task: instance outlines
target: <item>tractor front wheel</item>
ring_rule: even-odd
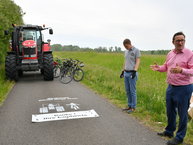
[[[43,70],[44,80],[49,81],[53,80],[54,76],[53,69],[53,57],[51,53],[47,54],[44,54],[43,59]]]
[[[23,76],[23,71],[22,70],[18,70],[18,73],[19,77]]]
[[[6,78],[9,80],[17,81],[18,79],[18,72],[17,68],[16,55],[12,54],[8,54],[6,57],[5,64],[5,70]]]
[[[42,69],[40,71],[42,76],[43,74],[44,76],[44,70]]]

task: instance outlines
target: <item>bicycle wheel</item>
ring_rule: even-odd
[[[71,82],[72,80],[72,75],[70,71],[66,70],[67,71],[63,71],[60,76],[60,82],[64,84],[67,84]]]
[[[54,78],[58,78],[60,75],[60,68],[58,67],[54,67],[54,71],[53,69],[54,73]]]
[[[79,69],[75,69],[73,72],[73,79],[78,82],[82,80],[84,77],[84,71],[82,69],[78,68]]]

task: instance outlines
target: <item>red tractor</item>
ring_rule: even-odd
[[[42,31],[48,29],[49,29],[49,34],[53,34],[53,30],[50,28],[45,28],[45,26],[30,25],[26,25],[18,26],[13,25],[13,30],[11,33],[11,51],[7,52],[6,60],[5,61],[5,70],[7,79],[17,81],[19,77],[19,76],[23,75],[24,70],[25,71],[36,71],[40,70],[44,77],[44,80],[53,80],[53,57],[52,52],[50,46],[50,41],[49,39],[47,43],[43,41]],[[5,31],[5,35],[9,35],[9,31]]]

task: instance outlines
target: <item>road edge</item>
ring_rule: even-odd
[[[6,101],[9,94],[11,92],[14,87],[16,83],[14,82],[10,82],[10,87],[9,85],[8,90],[2,97],[3,99],[0,103],[0,107],[2,107],[5,101]]]

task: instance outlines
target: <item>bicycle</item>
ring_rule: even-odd
[[[70,58],[71,59],[61,59],[63,60],[56,58],[54,62],[54,77],[56,78],[60,77],[60,82],[66,84],[70,83],[73,80],[77,82],[81,81],[84,77],[84,70],[83,72],[82,67],[84,67],[84,63],[78,60],[74,60]]]
[[[67,60],[63,61],[63,64],[61,68],[60,69],[60,82],[64,84],[67,84],[71,82],[73,78],[72,77],[72,73],[71,69],[73,64],[72,65],[72,60],[65,59]]]
[[[73,68],[73,72],[72,70],[73,74],[72,72],[73,76],[73,79],[77,82],[82,81],[84,77],[84,71],[80,68],[84,67],[84,63],[78,60],[75,60],[75,62]]]
[[[53,67],[54,65],[53,70],[54,74],[54,78],[58,78],[60,76],[60,72],[62,64],[61,61],[62,63],[61,59],[57,58],[54,59]]]

